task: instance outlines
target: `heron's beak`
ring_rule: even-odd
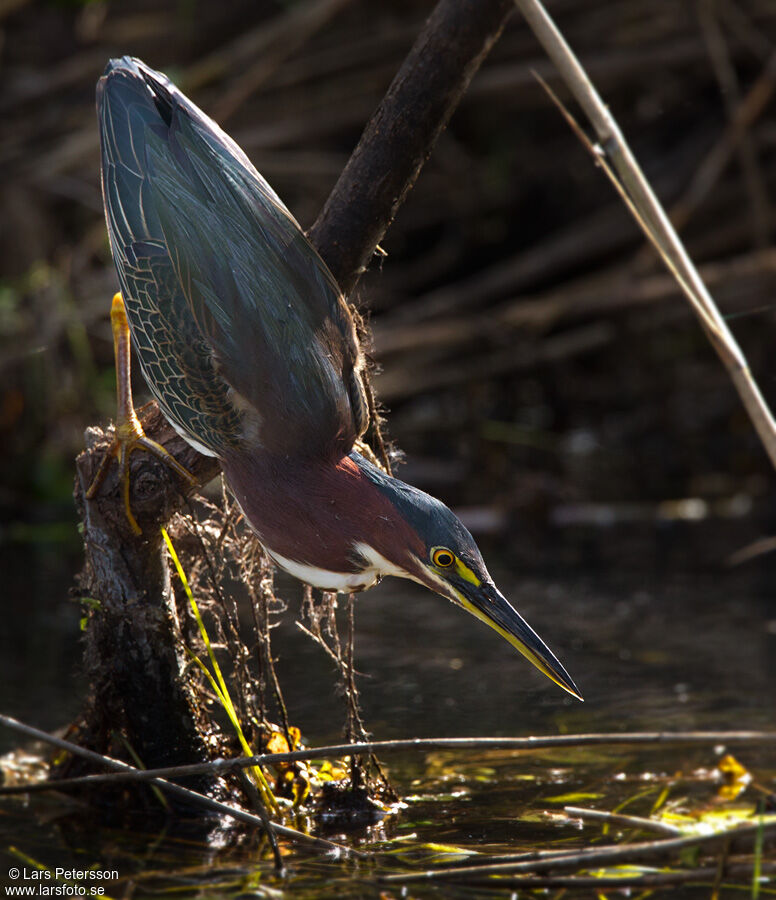
[[[577,699],[584,700],[575,684],[563,666],[544,642],[503,596],[493,584],[484,581],[476,586],[470,583],[460,582],[453,588],[458,603],[469,612],[495,630],[550,679]]]

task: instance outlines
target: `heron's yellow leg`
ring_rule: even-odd
[[[92,499],[101,487],[113,458],[117,459],[126,513],[132,530],[139,535],[142,531],[132,513],[130,499],[129,456],[133,450],[140,448],[152,453],[167,464],[182,478],[192,483],[197,479],[163,447],[146,436],[138,419],[133,405],[130,374],[131,364],[130,332],[121,293],[116,293],[112,300],[111,316],[117,384],[117,414],[113,441],[108,449],[86,494],[87,499]]]

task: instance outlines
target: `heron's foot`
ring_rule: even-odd
[[[117,458],[126,514],[133,532],[138,535],[143,533],[131,510],[129,460],[130,452],[139,448],[151,453],[168,465],[183,479],[192,484],[196,483],[195,477],[184,467],[162,446],[146,436],[135,412],[132,400],[130,369],[130,332],[122,296],[118,292],[113,298],[111,314],[117,381],[117,417],[114,437],[86,494],[86,499],[93,499],[104,481],[113,458]]]
[[[196,483],[196,478],[183,466],[161,445],[146,436],[132,409],[132,421],[117,422],[113,441],[107,449],[94,478],[86,493],[86,497],[91,500],[96,496],[106,477],[113,459],[117,459],[119,470],[119,477],[126,515],[132,530],[137,536],[143,532],[133,514],[130,499],[130,474],[129,457],[134,450],[141,449],[151,453],[167,465],[183,479],[192,485]]]

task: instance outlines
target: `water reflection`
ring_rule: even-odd
[[[79,712],[85,688],[79,676],[80,646],[80,606],[67,598],[79,560],[71,554],[65,554],[56,545],[0,544],[0,570],[3,576],[2,624],[0,628],[0,710],[44,729],[53,729],[65,725]],[[17,745],[17,738],[0,728],[0,754]]]

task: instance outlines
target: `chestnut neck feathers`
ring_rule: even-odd
[[[386,476],[355,452],[334,462],[275,456],[257,453],[226,455],[222,461],[227,480],[249,523],[265,547],[271,554],[328,572],[355,573],[364,568],[368,562],[357,547],[366,544],[395,566],[403,567],[408,554],[423,555],[425,543],[392,503],[390,485],[403,483]]]

